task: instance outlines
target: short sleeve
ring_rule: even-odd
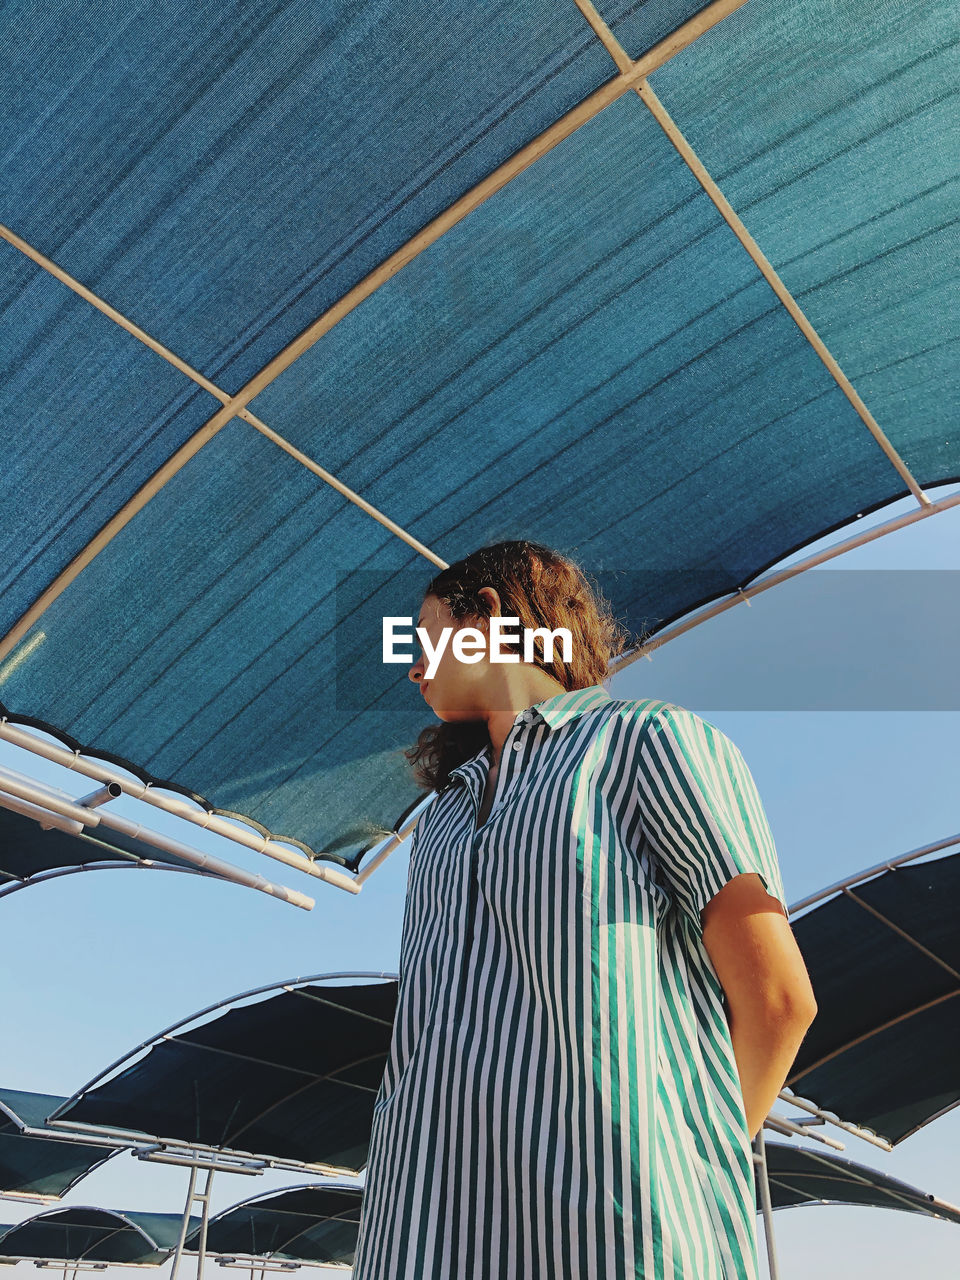
[[[722,731],[694,713],[672,703],[664,703],[650,720],[642,737],[637,776],[637,800],[645,833],[666,887],[671,890],[696,933],[702,933],[701,911],[724,885],[741,873],[759,873],[767,893],[779,900],[786,912],[787,906],[774,840],[754,781],[738,748]]]

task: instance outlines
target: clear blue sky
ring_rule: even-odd
[[[348,971],[396,971],[408,857],[406,843],[396,850],[356,898],[315,881],[317,906],[308,914],[254,892],[195,877],[136,871],[75,875],[0,900],[5,1048],[0,1085],[69,1094],[112,1060],[181,1016],[242,990],[295,976]],[[799,580],[828,570],[815,569],[705,623],[619,674],[609,685],[615,697],[666,697],[701,713],[734,738],[752,769],[774,833],[790,901],[882,860],[960,831],[960,710],[715,710],[726,671],[776,669],[785,705],[793,705],[815,663],[852,681],[866,661],[847,625],[838,635],[830,593],[814,593]],[[774,1214],[782,1280],[894,1279],[907,1271],[919,1280],[956,1280],[960,1227],[899,1212],[813,1205]],[[856,593],[872,607],[866,571],[884,571],[904,604],[913,601],[911,570],[960,570],[959,506],[831,561],[829,570],[856,571]],[[960,1205],[960,1108],[887,1153],[850,1137],[842,1154]],[[187,1171],[147,1165],[119,1156],[74,1189],[66,1203],[161,1211],[181,1210]],[[903,624],[871,637],[870,665],[896,673],[938,656],[945,676],[956,649],[956,631],[943,630],[939,615],[918,619],[896,609]],[[258,1179],[219,1175],[214,1210],[263,1191],[300,1181],[294,1174],[270,1174]],[[312,894],[304,876],[211,841],[207,847]],[[59,772],[38,770],[34,759],[0,744],[0,762],[54,781]],[[824,540],[824,546],[913,508],[911,499]],[[2,1201],[0,1221],[16,1222],[36,1210]],[[706,671],[713,704],[703,704]],[[776,703],[776,683],[765,685]]]

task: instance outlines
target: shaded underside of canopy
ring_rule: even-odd
[[[374,1102],[385,1067],[396,1008],[397,982],[388,981],[354,985],[305,985],[229,1011],[193,1029],[164,1035],[146,1054],[104,1082],[81,1092],[76,1102],[51,1117],[53,1124],[60,1120],[263,1156],[360,1170],[366,1161]]]
[[[0,1094],[0,1192],[24,1195],[62,1196],[82,1178],[115,1153],[116,1149],[106,1145],[102,1147],[28,1136],[21,1131],[25,1128],[44,1128],[46,1116],[64,1101],[63,1097],[4,1089]]]
[[[845,1119],[867,1127],[896,1144],[960,1102],[960,935],[956,924],[960,907],[960,853],[900,867],[853,886],[791,922],[817,998],[818,1012],[800,1048],[787,1081],[791,1090]]]
[[[362,1193],[362,1188],[328,1185],[293,1188],[236,1205],[210,1221],[206,1246],[209,1253],[240,1254],[322,1264],[353,1264],[357,1241]],[[197,1236],[196,1232],[187,1241],[187,1248],[197,1249]]]
[[[39,882],[50,875],[99,867],[145,866],[150,862],[200,874],[216,875],[208,871],[199,872],[195,866],[174,854],[111,830],[108,839],[83,834],[74,836],[54,828],[43,830],[35,820],[0,807],[0,896],[18,886]]]
[[[878,1171],[826,1152],[768,1142],[765,1146],[772,1204],[774,1208],[787,1208],[806,1204],[831,1203],[909,1211],[960,1224],[960,1209]],[[758,1186],[757,1209],[761,1209]]]
[[[162,1263],[175,1246],[182,1221],[182,1215],[112,1211],[89,1207],[72,1207],[45,1212],[12,1227],[0,1228],[0,1256],[11,1258],[59,1259],[74,1262],[81,1261],[148,1265]]]
[[[956,202],[959,182],[955,5],[917,0],[865,14],[855,0],[749,0],[649,75],[649,84],[816,331],[893,453],[880,443],[640,97],[624,91],[385,279],[252,397],[248,410],[446,563],[499,538],[535,538],[579,558],[637,638],[745,584],[789,553],[910,493],[960,479]],[[221,408],[319,318],[454,203],[616,75],[613,58],[572,1],[520,0],[507,6],[265,2],[225,8],[21,3],[4,6],[3,216],[11,229],[209,380],[203,388],[9,243],[0,244],[0,406],[18,430],[0,481],[0,635],[7,634],[132,496]],[[11,717],[57,729],[88,750],[352,869],[420,798],[403,753],[425,720],[404,668],[380,663],[382,616],[415,616],[435,565],[252,425],[236,416],[217,429],[47,606],[0,665],[0,698]],[[637,58],[697,10],[688,2],[635,5],[609,0],[598,7],[629,55]]]

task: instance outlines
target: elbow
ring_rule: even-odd
[[[818,1007],[809,975],[801,960],[794,964],[786,965],[767,972],[765,982],[760,983],[761,1001],[769,1018],[806,1031],[816,1018]]]
[[[802,1037],[813,1023],[817,1015],[818,1007],[811,988],[789,988],[774,993],[768,992],[764,1001],[764,1010],[767,1021],[772,1024],[792,1031]]]
[[[818,1007],[810,983],[790,984],[772,982],[746,991],[735,992],[733,1000],[727,992],[727,1000],[732,1009],[741,1013],[774,1029],[805,1034],[816,1018]]]
[[[805,1030],[813,1023],[818,1012],[818,1007],[813,989],[808,976],[805,971],[802,980],[791,985],[787,994],[787,1005],[793,1020],[803,1024]]]
[[[807,1022],[808,1026],[812,1024],[816,1017],[819,1010],[812,988],[805,994],[803,1009]]]

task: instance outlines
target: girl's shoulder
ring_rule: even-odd
[[[608,714],[619,718],[634,725],[642,725],[655,722],[663,709],[673,709],[677,705],[664,699],[650,698],[640,698],[638,699],[611,699],[607,706]]]
[[[715,725],[691,710],[669,699],[642,698],[640,699],[611,699],[609,710],[611,715],[618,715],[625,720],[657,729],[668,727],[676,731],[704,726],[717,734],[721,732]]]

